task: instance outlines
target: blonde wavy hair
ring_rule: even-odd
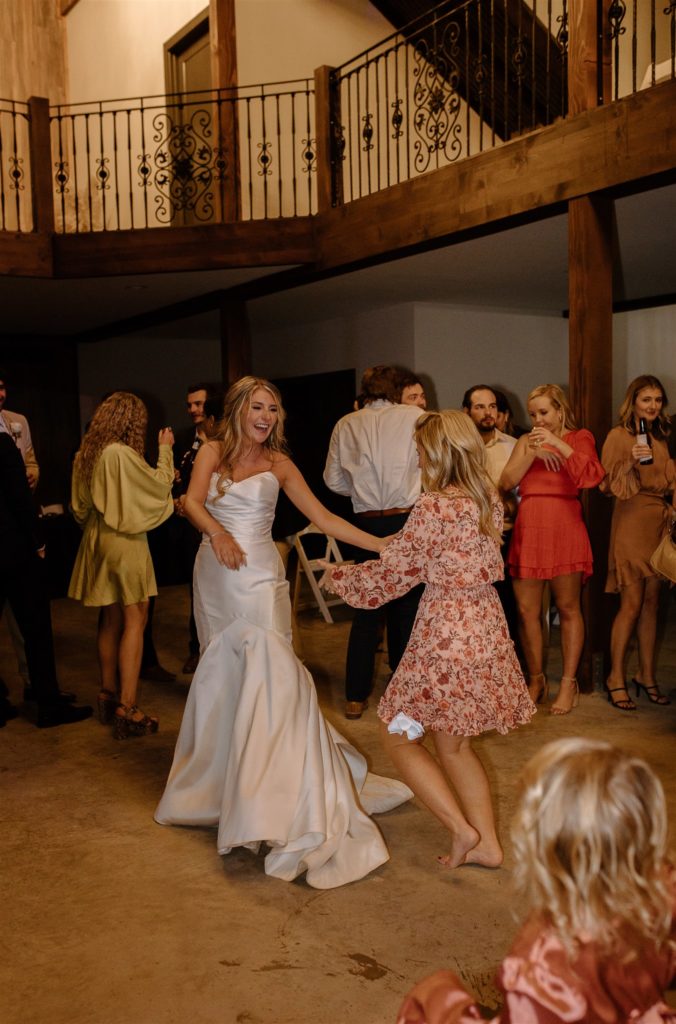
[[[413,438],[422,450],[421,471],[422,486],[425,491],[442,493],[449,486],[456,486],[475,502],[479,510],[479,530],[500,543],[501,537],[493,519],[493,502],[496,492],[485,467],[485,448],[475,424],[465,413],[455,410],[424,413],[417,421]]]
[[[668,405],[668,397],[660,380],[652,375],[644,374],[631,381],[627,388],[623,401],[620,407],[618,423],[634,436],[637,432],[637,427],[634,416],[634,404],[639,393],[644,389],[649,388],[661,391],[663,400],[663,404],[659,415],[653,424],[652,435],[658,439],[665,439],[671,433],[670,420],[666,412]]]
[[[279,390],[268,380],[252,376],[244,376],[231,385],[224,398],[223,416],[210,440],[219,446],[219,476],[217,488],[219,494],[223,494],[231,480],[234,465],[252,443],[244,436],[243,421],[250,408],[254,392],[258,389],[264,389],[270,394],[277,405],[277,420],[263,446],[269,457],[272,465],[274,452],[285,453],[287,449],[284,434],[284,425],[285,415]]]
[[[578,428],[571,408],[564,392],[558,385],[552,384],[543,384],[532,389],[527,398],[527,404],[538,398],[547,397],[556,410],[560,413],[562,420],[562,430],[573,430]]]
[[[592,940],[604,953],[612,953],[615,947],[629,943],[639,950],[643,942],[666,944],[671,925],[671,905],[665,887],[666,806],[662,786],[646,762],[602,741],[570,738],[546,744],[528,764],[523,775],[520,803],[512,828],[516,866],[514,883],[527,911],[539,914],[554,928],[570,955],[581,940]]]
[[[79,449],[75,457],[74,466],[87,482],[90,482],[95,465],[104,449],[114,443],[120,443],[130,447],[144,458],[144,454],[148,417],[146,405],[137,395],[124,391],[116,391],[107,396],[97,407],[87,428]]]

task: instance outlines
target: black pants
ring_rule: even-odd
[[[524,664],[519,632],[519,620],[518,609],[514,592],[512,579],[508,569],[507,562],[512,534],[510,529],[503,537],[503,544],[500,551],[504,561],[504,580],[496,581],[494,585],[499,597],[505,616],[510,636],[514,644],[516,654],[521,664]]]
[[[387,629],[388,661],[392,672],[396,670],[409,640],[424,586],[420,584],[404,595],[386,604],[383,609],[366,610],[356,609],[348,643],[346,667],[346,700],[351,701],[365,701],[371,692],[375,661],[375,656],[379,638],[379,624],[384,610]],[[408,512],[391,516],[369,517],[355,516],[354,521],[362,530],[377,537],[386,537],[402,529],[408,517]],[[373,553],[359,549],[355,554],[355,561],[363,562],[375,557]]]
[[[11,608],[24,640],[27,665],[32,688],[39,706],[46,708],[58,702],[59,689],[54,655],[51,613],[44,562],[35,553],[0,566],[0,612],[6,600]]]

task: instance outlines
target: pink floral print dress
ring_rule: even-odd
[[[529,721],[536,710],[529,697],[493,581],[503,578],[503,564],[497,542],[479,531],[479,511],[475,502],[461,490],[451,487],[444,493],[427,492],[418,499],[405,526],[377,559],[353,566],[342,566],[332,572],[332,588],[352,607],[377,608],[422,582],[426,584],[408,646],[380,702],[377,715],[388,723],[401,712],[427,729],[467,737],[494,729],[502,733]],[[502,506],[496,493],[493,506],[493,519],[499,532],[502,527]]]

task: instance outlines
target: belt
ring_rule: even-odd
[[[409,513],[413,506],[409,506],[407,507],[396,507],[383,510],[368,510],[355,513],[358,516],[367,518],[386,517],[405,514]]]

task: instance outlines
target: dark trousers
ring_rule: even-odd
[[[518,609],[513,587],[513,582],[508,569],[507,562],[512,534],[510,529],[503,537],[503,544],[500,551],[504,561],[504,580],[496,581],[494,585],[499,597],[505,616],[510,636],[514,644],[516,654],[522,666],[524,662],[520,641]]]
[[[383,609],[366,610],[356,609],[349,638],[346,665],[346,700],[351,701],[365,701],[371,692],[376,652],[379,640],[379,625],[384,611],[387,629],[388,661],[392,672],[396,670],[409,640],[424,586],[420,584],[404,595],[386,604]],[[387,537],[402,529],[409,515],[405,513],[390,516],[370,517],[355,516],[354,521],[362,530],[377,537]],[[355,554],[355,562],[363,562],[375,557],[373,553],[359,549]]]
[[[32,688],[39,706],[48,707],[58,702],[59,690],[54,653],[50,606],[44,561],[32,554],[26,558],[0,567],[0,612],[6,600],[11,608],[24,640],[27,665]]]

